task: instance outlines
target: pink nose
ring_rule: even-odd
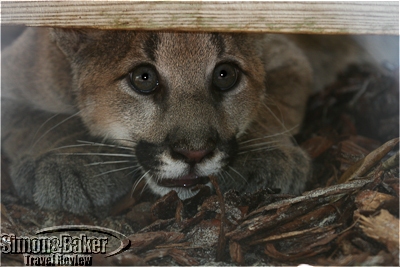
[[[190,150],[179,148],[174,148],[174,151],[184,156],[187,163],[198,163],[200,162],[208,155],[213,151],[212,149],[196,150]]]

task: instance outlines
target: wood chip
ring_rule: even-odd
[[[323,233],[335,228],[339,226],[340,225],[330,225],[332,226],[324,227],[315,227],[308,229],[283,233],[278,235],[273,235],[266,238],[261,239],[250,242],[249,245],[254,245],[258,244],[263,243],[280,240],[308,234],[314,234]]]
[[[394,148],[394,146],[398,144],[400,138],[396,138],[387,142],[380,147],[370,153],[364,158],[358,161],[345,172],[343,174],[339,179],[339,183],[345,183],[346,181],[350,181],[356,178],[360,178],[364,175],[374,166],[388,153]]]
[[[159,231],[157,232],[138,233],[127,237],[131,243],[131,249],[135,252],[137,252],[145,250],[150,249],[158,245],[177,242],[183,239],[185,237],[184,233]]]
[[[399,151],[397,151],[397,152],[382,164],[382,169],[385,170],[389,170],[396,167],[399,167]]]
[[[172,249],[170,249],[169,252],[170,256],[179,264],[185,266],[189,266],[198,265],[199,263],[187,253],[185,251],[174,248]]]
[[[398,219],[391,214],[386,210],[382,209],[380,214],[374,217],[367,217],[360,214],[360,227],[366,235],[386,245],[389,251],[399,254],[399,227],[400,223]]]
[[[373,212],[379,209],[383,206],[394,206],[398,205],[398,198],[397,198],[393,196],[375,191],[369,190],[364,190],[358,194],[355,200],[355,202],[358,208],[361,212]]]
[[[229,251],[232,261],[239,265],[244,265],[244,260],[243,251],[241,246],[239,243],[232,241],[229,244]]]
[[[327,196],[331,195],[348,193],[348,192],[356,190],[373,181],[372,177],[371,179],[356,180],[348,183],[335,185],[327,187],[317,189],[306,192],[301,196],[283,200],[282,201],[278,201],[269,205],[260,208],[252,212],[246,216],[246,218],[251,217],[264,212],[270,210],[276,209],[288,204],[293,204],[301,202],[307,200],[319,198],[323,196]]]
[[[176,192],[177,191],[172,190],[167,194],[160,198],[155,202],[151,208],[151,212],[152,212],[154,216],[160,219],[169,219],[174,217],[176,213],[176,209],[180,200]]]

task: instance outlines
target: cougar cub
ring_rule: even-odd
[[[263,187],[280,188],[282,192],[298,194],[302,192],[310,172],[310,160],[303,150],[296,145],[291,136],[299,130],[307,101],[314,79],[319,82],[325,76],[314,74],[306,56],[288,37],[277,35],[116,31],[29,28],[2,54],[2,151],[11,161],[11,175],[15,188],[23,200],[37,203],[41,208],[82,213],[105,209],[130,190],[140,181],[145,181],[146,188],[161,196],[174,189],[183,200],[197,193],[193,188],[198,184],[209,184],[208,175],[217,175],[222,187],[248,191]],[[317,67],[333,74],[337,69],[325,51],[319,50],[325,64],[312,62]]]

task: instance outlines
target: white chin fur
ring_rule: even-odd
[[[169,179],[178,178],[188,174],[190,168],[189,164],[183,162],[179,160],[172,159],[168,153],[164,151],[160,158],[163,163],[161,170],[155,175],[147,174],[145,177],[147,184],[154,194],[162,196],[168,193],[173,190],[177,192],[178,197],[183,200],[191,197],[197,194],[198,190],[191,191],[193,187],[186,188],[184,187],[167,187],[161,186],[157,183],[157,179]],[[199,176],[206,177],[218,173],[222,167],[221,163],[225,156],[223,152],[217,151],[213,157],[204,161],[196,165],[195,169],[195,173]],[[212,188],[210,181],[206,185]]]
[[[191,191],[192,187],[187,188],[181,187],[166,187],[160,186],[155,182],[150,177],[146,175],[146,180],[147,184],[152,191],[153,193],[158,195],[163,196],[173,190],[177,192],[178,197],[182,200],[188,199],[189,198],[197,194],[199,190],[192,190]],[[211,188],[213,187],[209,181],[206,185],[207,186]]]

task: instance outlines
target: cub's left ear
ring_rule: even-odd
[[[83,28],[79,29],[61,28],[51,28],[51,34],[53,41],[55,41],[59,47],[65,54],[67,57],[71,57],[77,53],[83,47],[89,42],[97,39],[105,33],[101,30],[93,29],[89,29]]]

